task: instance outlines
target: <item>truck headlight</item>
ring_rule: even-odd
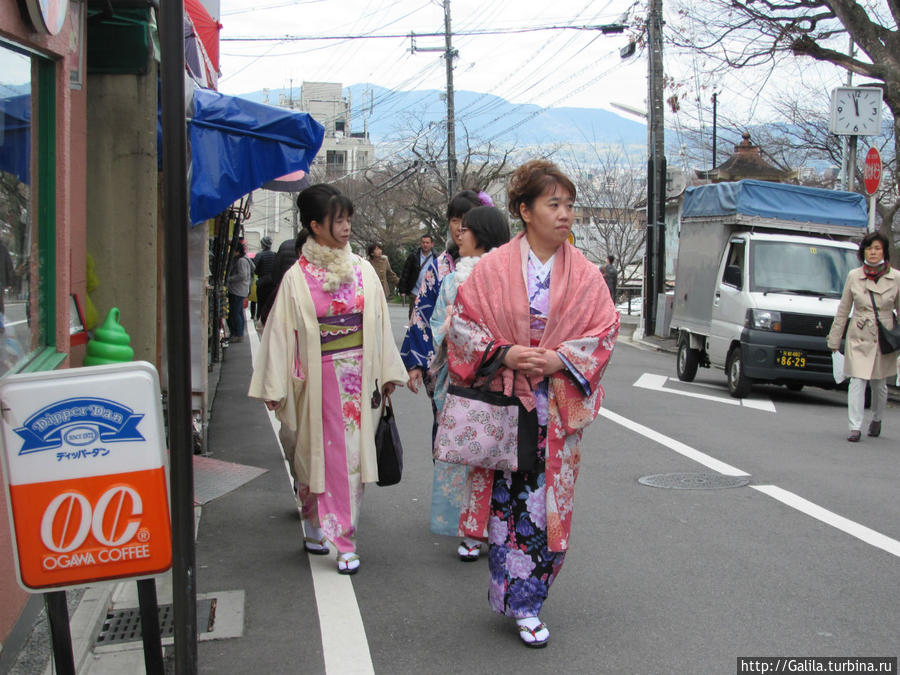
[[[779,311],[756,309],[748,309],[745,322],[745,325],[753,329],[780,332],[782,328],[781,319],[781,315]]]

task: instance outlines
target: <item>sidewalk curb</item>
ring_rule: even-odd
[[[77,673],[86,672],[86,665],[93,653],[93,647],[107,613],[114,592],[122,582],[107,582],[87,588],[70,620],[70,629],[75,669]],[[49,662],[43,671],[44,675],[52,675],[55,670],[51,651]]]

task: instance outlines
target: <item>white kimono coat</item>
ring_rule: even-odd
[[[282,280],[262,337],[248,395],[253,398],[280,402],[275,416],[295,434],[294,464],[297,480],[309,486],[311,493],[323,493],[325,489],[323,428],[321,391],[322,385],[321,344],[318,319],[304,273],[298,264],[294,264]],[[361,482],[376,482],[378,477],[374,437],[381,406],[372,407],[373,392],[382,390],[385,383],[405,384],[408,376],[393,338],[387,305],[377,273],[368,262],[354,255],[354,264],[361,268],[364,298],[362,333],[363,362],[361,408],[371,413],[361,415],[360,432]]]

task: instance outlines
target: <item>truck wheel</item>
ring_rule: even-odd
[[[743,361],[740,348],[739,346],[732,349],[728,357],[726,369],[729,393],[736,398],[743,398],[747,396],[751,390],[752,382],[744,373]]]
[[[678,349],[676,363],[676,371],[679,380],[687,382],[693,382],[699,365],[699,350],[690,348],[688,340],[683,340],[680,344]]]

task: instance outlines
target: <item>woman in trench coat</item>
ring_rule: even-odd
[[[887,378],[897,375],[897,353],[882,354],[879,348],[877,327],[873,307],[873,297],[880,322],[889,327],[893,325],[892,312],[900,312],[900,273],[890,267],[888,241],[879,231],[865,235],[860,244],[858,254],[862,266],[851,270],[848,274],[839,306],[827,339],[828,348],[833,351],[838,350],[846,328],[844,375],[850,378],[848,394],[849,442],[858,442],[861,437],[866,382],[870,384],[872,392],[872,418],[868,430],[868,436],[875,437],[880,435],[887,394]]]

